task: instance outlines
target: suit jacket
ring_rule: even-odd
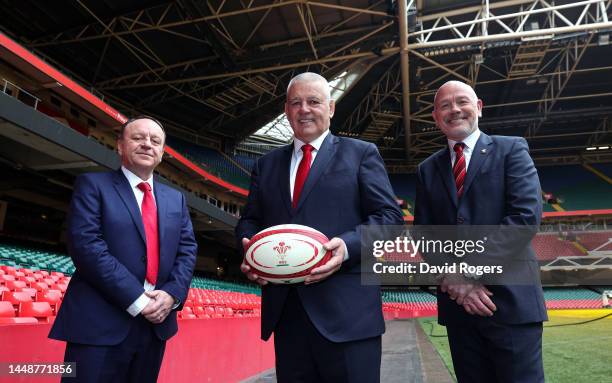
[[[529,153],[526,141],[519,137],[489,136],[481,132],[472,155],[464,182],[464,190],[461,200],[457,200],[455,183],[452,173],[450,153],[447,146],[418,165],[414,225],[526,225],[533,229],[534,236],[542,216],[541,193],[538,175]],[[545,321],[547,316],[538,273],[537,281],[529,285],[505,285],[487,286],[494,294],[492,298],[497,307],[493,319],[502,323],[515,324]],[[480,317],[470,315],[446,294],[438,291],[438,316],[440,324],[460,323],[469,320],[480,320]],[[530,270],[540,270],[529,240],[517,257],[524,261],[524,267]]]
[[[146,272],[146,253],[145,234],[141,214],[134,194],[126,177],[119,171],[83,174],[77,178],[71,202],[67,228],[68,251],[76,267],[58,314],[49,336],[54,339],[89,345],[116,345],[125,339],[135,319],[126,310],[144,291],[143,285]],[[156,287],[185,302],[192,277],[197,249],[191,222],[184,197],[181,193],[159,182],[154,182],[154,192],[158,213],[159,247],[159,269]],[[154,326],[155,333],[163,341],[177,333],[176,311],[172,311],[163,323]]]
[[[329,134],[322,143],[303,188],[296,208],[292,209],[290,191],[290,165],[293,148],[292,144],[275,150],[260,158],[253,167],[249,198],[243,215],[236,228],[237,239],[248,238],[268,227],[281,224],[299,224],[309,226],[322,232],[329,238],[340,237],[347,245],[349,259],[344,262],[340,270],[324,281],[308,286],[301,284],[295,286],[302,303],[311,320],[322,335],[333,342],[342,342],[378,336],[384,332],[380,287],[361,285],[360,262],[361,246],[359,225],[403,225],[402,216],[394,197],[382,159],[373,144],[347,138],[340,138]],[[281,315],[290,286],[269,284],[262,289],[262,339],[269,339]]]

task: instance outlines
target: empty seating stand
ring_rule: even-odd
[[[550,261],[562,256],[578,256],[585,255],[571,242],[558,237],[558,233],[547,233],[543,234],[541,233],[535,236],[532,242],[532,246],[533,246],[539,261]]]

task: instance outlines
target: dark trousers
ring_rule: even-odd
[[[380,382],[381,344],[381,336],[366,339],[339,343],[332,342],[322,336],[312,323],[303,307],[296,291],[292,289],[288,297],[281,317],[274,332],[274,337],[276,360],[276,376],[279,383],[288,382],[292,383],[305,382],[321,383],[325,382],[342,383],[375,383]]]
[[[166,342],[159,339],[153,332],[153,325],[140,315],[134,319],[133,325],[125,340],[115,346],[101,346],[67,343],[64,360],[68,362],[76,362],[76,378],[63,378],[62,382],[104,383],[109,382],[136,382],[141,383],[156,382],[162,362]]]
[[[542,322],[534,323],[513,325],[497,323],[491,320],[483,318],[478,319],[465,325],[448,325],[447,329],[454,369],[459,383],[544,383],[544,375],[542,359]]]

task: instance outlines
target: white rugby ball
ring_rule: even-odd
[[[262,231],[252,237],[245,250],[245,261],[250,267],[252,272],[256,274],[261,278],[270,282],[280,284],[291,284],[303,282],[312,269],[327,262],[332,255],[332,251],[326,251],[322,245],[330,240],[322,233],[308,226],[292,224],[286,224],[270,227]]]

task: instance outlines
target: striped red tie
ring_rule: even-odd
[[[303,156],[297,170],[294,187],[293,194],[292,207],[295,209],[297,206],[301,192],[308,175],[311,166],[312,158],[312,150],[315,148],[309,144],[307,144],[302,146]]]
[[[158,226],[158,222],[156,205],[151,190],[151,186],[146,182],[142,182],[137,186],[144,194],[141,208],[142,216],[145,232],[147,255],[146,280],[153,285],[155,285],[157,279],[159,264],[159,249]]]
[[[453,173],[456,185],[457,195],[458,199],[460,199],[463,193],[463,189],[464,181],[466,173],[466,164],[464,154],[463,152],[465,145],[464,143],[456,143],[454,146],[454,151],[456,155],[455,163],[453,167]]]

